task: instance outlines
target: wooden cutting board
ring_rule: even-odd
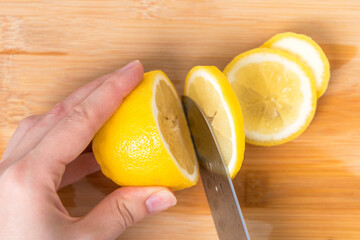
[[[0,155],[4,150],[10,137],[21,119],[32,114],[42,113],[80,86],[99,76],[122,66],[131,60],[140,59],[147,70],[161,69],[165,71],[181,94],[186,73],[193,65],[214,65],[222,69],[235,55],[260,45],[274,34],[286,31],[292,31],[309,35],[321,45],[330,61],[332,77],[326,94],[319,100],[316,116],[307,131],[294,141],[277,147],[254,147],[247,144],[244,165],[234,181],[252,239],[302,239],[360,239],[360,57],[358,51],[360,44],[360,0],[293,1],[281,0],[232,1],[216,0],[186,1],[164,0],[110,1],[95,0],[77,1],[40,1],[0,0]],[[201,183],[195,187],[176,193],[179,205],[163,213],[149,218],[127,230],[119,239],[127,240],[140,239],[208,240],[217,239],[215,230]],[[100,173],[96,173],[60,191],[62,201],[73,216],[80,216],[87,213],[98,201],[118,187]]]

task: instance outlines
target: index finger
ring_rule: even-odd
[[[65,166],[76,158],[87,146],[95,134],[104,123],[116,110],[120,105],[124,98],[140,83],[143,77],[143,65],[138,61],[132,68],[122,72],[116,72],[82,102],[73,108],[69,114],[55,126],[27,156],[36,162],[37,168],[41,168],[45,177],[49,177],[54,184],[55,190],[60,183],[61,178],[65,170]]]

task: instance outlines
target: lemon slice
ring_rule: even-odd
[[[196,184],[198,179],[198,165],[190,134],[180,100],[174,87],[166,75],[161,71],[153,71],[144,74],[143,80],[136,89],[127,96],[119,108],[97,133],[93,140],[93,152],[104,174],[118,184],[122,186],[146,186],[155,185],[166,186],[176,190],[190,187]]]
[[[262,48],[258,48],[246,52],[235,57],[226,67],[224,71],[236,94],[243,111],[246,141],[251,144],[268,146],[281,144],[289,141],[300,135],[310,123],[314,115],[316,106],[316,90],[314,78],[309,69],[299,60],[293,56],[282,51],[274,49]]]
[[[244,147],[245,141],[243,123],[243,119],[240,105],[233,90],[226,77],[220,70],[212,66],[198,66],[191,69],[186,78],[185,85],[184,94],[194,100],[204,112],[206,116],[210,121],[211,125],[213,131],[225,162],[227,166],[230,177],[234,179],[242,164],[245,145]]]
[[[319,45],[309,37],[305,35],[288,32],[276,35],[262,45],[262,47],[272,48],[282,50],[294,55],[300,59],[307,66],[311,69],[311,71],[315,78],[316,84],[316,88],[318,99],[322,96],[326,90],[330,77],[330,67],[329,62],[325,54]]]

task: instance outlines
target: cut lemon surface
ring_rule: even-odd
[[[315,113],[317,99],[315,81],[309,69],[299,60],[295,57],[280,50],[264,48],[258,48],[246,52],[235,57],[226,67],[224,71],[240,103],[243,112],[246,141],[251,144],[268,146],[281,144],[290,141],[301,134],[307,127],[310,123]]]
[[[309,67],[311,71],[314,76],[316,83],[316,89],[318,98],[322,96],[327,88],[330,77],[330,67],[329,62],[325,54],[317,43],[309,37],[305,35],[288,32],[275,35],[261,46],[263,47],[272,48],[282,50],[287,52],[299,58],[305,65]]]
[[[97,161],[101,167],[102,172],[116,183],[122,186],[166,186],[176,190],[190,187],[196,184],[198,179],[198,166],[189,131],[180,100],[174,87],[166,75],[161,71],[153,71],[144,74],[143,81],[125,99],[119,108],[97,133],[93,140],[93,151]]]
[[[222,155],[226,164],[231,178],[234,178],[242,164],[244,154],[245,142],[242,111],[240,105],[233,90],[226,77],[220,70],[212,66],[198,66],[191,69],[186,78],[184,92],[184,94],[194,100],[204,112],[210,123]]]

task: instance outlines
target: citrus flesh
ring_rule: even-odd
[[[245,141],[243,123],[243,119],[240,105],[232,88],[225,76],[220,70],[212,66],[197,66],[190,70],[186,78],[184,92],[184,94],[194,100],[204,112],[209,121],[224,160],[231,178],[235,177],[242,164],[245,146]]]
[[[299,60],[293,56],[282,51],[274,49],[258,48],[246,52],[235,57],[226,67],[224,72],[236,94],[242,108],[244,119],[245,136],[248,143],[267,146],[276,145],[290,141],[301,134],[307,127],[310,123],[314,115],[316,106],[316,91],[315,80],[309,69]]]

